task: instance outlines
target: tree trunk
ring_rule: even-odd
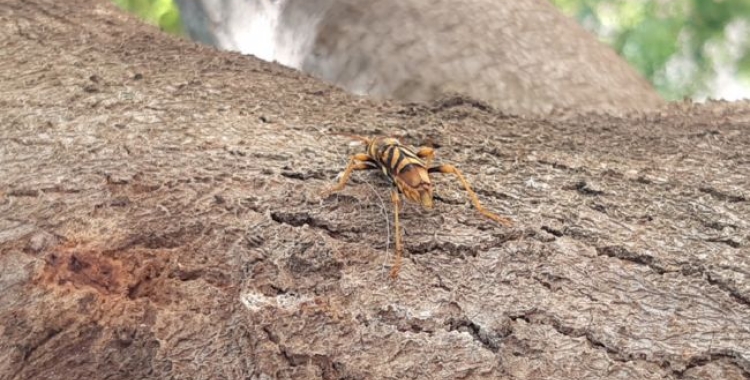
[[[676,104],[656,113],[637,113],[627,117],[573,114],[544,118],[507,116],[468,98],[452,98],[420,105],[363,100],[291,70],[236,54],[218,51],[159,33],[102,1],[8,0],[1,3],[0,168],[0,379],[370,379],[393,378],[446,379],[528,378],[541,379],[750,379],[750,269],[748,227],[750,216],[749,103]],[[401,213],[405,249],[404,265],[397,281],[388,280],[393,241],[388,182],[378,172],[358,172],[344,191],[322,199],[318,191],[331,185],[351,154],[363,150],[336,133],[365,135],[393,134],[410,144],[436,146],[439,160],[461,167],[487,209],[515,219],[515,227],[505,228],[477,214],[453,177],[434,177],[440,201],[430,213],[407,203]]]
[[[488,102],[502,111],[519,114],[546,113],[559,108],[618,111],[662,106],[662,101],[650,85],[614,52],[556,9],[548,0],[284,0],[177,0],[186,29],[196,39],[224,49],[235,50],[299,69],[355,93],[384,98],[412,101],[433,101],[449,93],[459,93]]]

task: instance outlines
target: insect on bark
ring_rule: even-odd
[[[359,153],[352,156],[338,183],[331,188],[322,192],[323,197],[327,196],[332,193],[344,189],[353,171],[357,170],[380,169],[392,182],[395,186],[391,191],[391,199],[394,207],[395,249],[395,262],[390,272],[390,278],[396,279],[400,270],[403,249],[399,224],[399,191],[408,201],[419,204],[428,209],[433,208],[433,185],[428,174],[434,173],[453,174],[466,190],[471,201],[478,211],[486,217],[493,220],[506,227],[512,226],[511,220],[494,214],[486,210],[482,205],[466,179],[456,167],[447,164],[435,166],[431,166],[434,156],[434,150],[429,147],[422,147],[415,151],[400,143],[397,139],[388,137],[380,137],[369,139],[357,136],[351,136],[367,144],[367,153]]]

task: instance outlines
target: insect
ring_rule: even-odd
[[[389,137],[379,137],[371,139],[357,136],[350,136],[361,141],[367,145],[367,153],[358,153],[351,157],[337,184],[321,193],[324,197],[334,192],[344,189],[353,171],[357,170],[380,169],[391,181],[395,186],[391,191],[391,199],[394,207],[395,249],[395,261],[389,275],[393,279],[397,278],[401,265],[403,247],[402,247],[399,223],[400,192],[408,201],[419,204],[423,207],[429,209],[433,208],[433,185],[428,174],[434,173],[453,174],[464,187],[472,203],[481,214],[507,227],[513,226],[511,220],[496,215],[486,210],[482,205],[466,179],[456,167],[447,164],[436,166],[431,166],[434,156],[434,148],[422,147],[415,151],[400,143],[397,139]]]

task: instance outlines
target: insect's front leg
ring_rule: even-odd
[[[398,276],[400,270],[402,257],[402,253],[403,249],[401,241],[401,235],[399,221],[399,209],[400,199],[398,194],[398,190],[394,188],[391,191],[391,198],[394,208],[395,250],[395,259],[394,264],[390,272],[390,277],[395,280]]]
[[[430,147],[421,147],[416,153],[417,156],[425,161],[426,166],[429,167],[434,159],[435,155],[434,153],[434,149]]]
[[[324,190],[320,195],[324,197],[331,193],[342,190],[346,185],[351,175],[354,170],[366,170],[376,168],[376,167],[369,163],[372,161],[368,155],[364,153],[360,153],[351,157],[350,161],[343,173],[341,175],[339,182],[334,186],[329,189]]]
[[[509,227],[513,225],[512,221],[494,214],[486,210],[481,204],[477,196],[471,188],[468,182],[457,168],[452,165],[448,165],[446,164],[428,169],[428,173],[433,173],[454,174],[463,185],[476,209],[483,215],[499,223],[504,226]]]

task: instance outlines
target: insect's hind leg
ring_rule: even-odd
[[[452,165],[445,164],[440,166],[430,168],[427,172],[431,173],[454,174],[461,183],[467,192],[475,208],[483,215],[507,227],[511,227],[513,224],[511,220],[499,216],[486,210],[481,204],[477,196],[471,188],[468,182],[457,168]]]
[[[390,272],[390,278],[395,280],[398,276],[400,270],[402,257],[402,253],[403,249],[401,241],[401,235],[399,221],[399,208],[400,200],[398,194],[398,190],[392,188],[391,193],[391,198],[394,208],[394,214],[395,258],[394,264]]]
[[[334,186],[329,189],[324,190],[321,194],[324,197],[334,192],[342,190],[346,185],[351,175],[354,170],[365,170],[377,168],[377,166],[372,164],[369,156],[364,153],[360,153],[351,157],[350,161],[343,173],[341,175],[339,182]]]

